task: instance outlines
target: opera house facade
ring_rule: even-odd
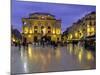
[[[54,15],[47,13],[30,13],[28,18],[22,18],[22,24],[23,22],[22,31],[22,37],[27,39],[28,42],[36,42],[40,41],[44,37],[48,38],[49,40],[57,42],[57,41],[61,41],[61,20],[60,19],[56,19]]]

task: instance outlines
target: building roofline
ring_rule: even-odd
[[[34,13],[30,13],[29,16],[34,15],[49,15],[55,17],[55,16],[49,13],[40,12],[36,12]]]

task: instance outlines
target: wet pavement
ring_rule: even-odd
[[[11,72],[12,74],[27,73],[45,72],[64,71],[75,70],[94,69],[95,69],[96,62],[94,61],[96,60],[95,57],[95,52],[91,51],[92,50],[87,50],[84,48],[80,46],[76,45],[75,45],[70,44],[65,47],[59,47],[55,48],[51,47],[39,47],[41,46],[34,47],[33,45],[29,45],[29,47],[27,48],[21,47],[19,50],[19,47],[16,47],[12,46],[11,49]]]

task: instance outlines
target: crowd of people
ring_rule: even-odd
[[[36,41],[38,40],[34,40],[34,42],[27,42],[29,41],[25,38],[24,37],[22,41],[14,42],[13,43],[14,46],[19,46],[19,49],[22,45],[24,47],[28,47],[29,44],[32,44],[34,46],[39,46],[43,47],[50,46],[55,48],[59,46],[67,46],[68,43],[66,42],[62,42],[58,40],[56,41],[50,41],[52,40],[45,38],[41,38],[43,39]],[[70,43],[74,44],[72,45],[78,44],[76,45],[81,44],[79,45],[83,44],[82,45],[84,44],[76,41],[74,41]]]
[[[14,47],[15,46],[19,46],[19,49],[22,45],[24,47],[28,47],[29,44],[32,44],[34,46],[40,46],[44,47],[49,46],[56,48],[58,46],[63,46],[65,44],[59,41],[60,40],[56,41],[52,41],[49,39],[43,38],[40,40],[36,41],[36,40],[33,42],[28,42],[26,38],[23,38],[23,41],[13,42]]]

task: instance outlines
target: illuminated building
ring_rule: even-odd
[[[96,13],[94,12],[92,12],[88,14],[83,17],[76,22],[72,24],[73,25],[69,27],[68,30],[67,35],[64,36],[67,36],[67,40],[79,40],[87,37],[94,36],[96,33]]]
[[[38,41],[42,39],[42,37],[46,36],[49,40],[53,41],[57,42],[55,41],[60,41],[61,39],[61,20],[56,19],[55,16],[48,13],[33,13],[28,15],[30,16],[27,18],[22,18],[23,27],[22,28],[22,33],[23,37],[27,38],[27,41],[32,42]]]
[[[86,36],[85,34],[86,38],[88,36],[92,36],[96,34],[96,13],[94,12],[91,13],[85,16],[84,21],[86,22],[83,24],[87,25],[84,27],[86,30]]]
[[[20,43],[22,38],[21,34],[18,29],[11,28],[11,44],[13,45],[15,43]]]

